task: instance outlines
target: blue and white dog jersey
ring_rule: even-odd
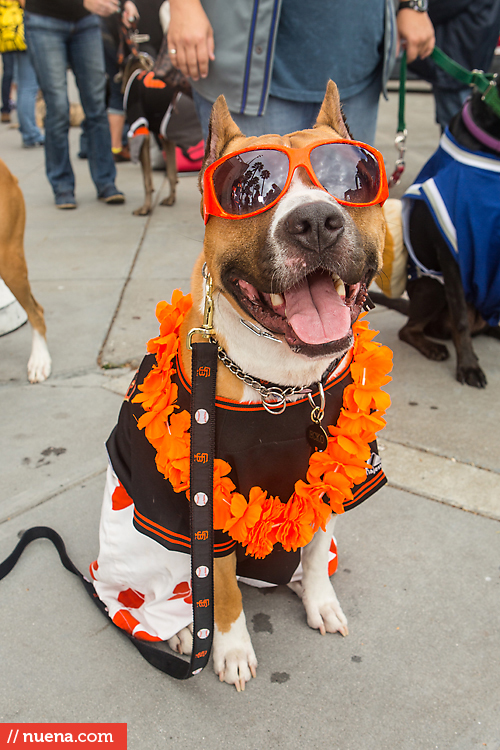
[[[489,325],[497,326],[500,318],[500,157],[466,149],[457,143],[448,128],[441,138],[439,148],[422,169],[415,182],[403,196],[403,216],[405,243],[411,258],[424,275],[442,277],[440,270],[426,268],[418,258],[410,243],[409,220],[414,200],[424,200],[432,213],[435,221],[459,266],[466,299],[474,306]]]

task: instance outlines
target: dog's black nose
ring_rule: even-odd
[[[312,202],[295,208],[285,220],[286,231],[310,251],[319,252],[335,244],[344,231],[344,220],[340,208],[327,202]]]

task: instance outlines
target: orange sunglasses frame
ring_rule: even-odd
[[[294,148],[282,145],[254,145],[225,155],[208,166],[203,175],[204,188],[203,199],[205,225],[210,215],[235,220],[253,217],[268,210],[277,204],[289,187],[296,169],[300,166],[304,167],[313,184],[328,193],[318,180],[311,165],[310,156],[311,151],[319,146],[330,144],[347,144],[360,147],[372,154],[377,160],[381,176],[379,190],[374,200],[366,203],[354,203],[331,196],[341,205],[357,207],[366,207],[384,203],[388,197],[388,186],[384,162],[381,153],[371,146],[362,142],[344,139],[336,140],[325,139],[308,145],[302,148]],[[279,151],[287,154],[289,162],[288,175],[283,189],[278,196],[268,205],[246,214],[229,214],[220,205],[216,196],[212,177],[218,167],[232,157],[249,152],[263,150]]]

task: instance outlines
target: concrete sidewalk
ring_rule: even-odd
[[[10,576],[1,582],[2,673],[0,700],[0,722],[128,722],[129,749],[151,750],[159,747],[216,748],[240,745],[255,750],[293,746],[315,749],[326,744],[334,750],[433,750],[500,750],[499,674],[500,494],[498,341],[476,338],[475,347],[489,382],[484,392],[456,383],[454,353],[446,363],[430,363],[396,337],[403,320],[397,313],[376,309],[370,317],[381,341],[394,349],[394,378],[389,387],[393,403],[379,445],[389,484],[370,501],[338,521],[339,566],[333,582],[350,623],[350,637],[320,636],[306,625],[301,603],[286,587],[268,593],[244,587],[245,611],[260,664],[257,677],[242,695],[216,679],[211,669],[182,684],[152,669],[89,602],[79,583],[61,567],[54,549],[46,542],[32,543]],[[106,460],[104,442],[113,426],[134,367],[143,355],[147,339],[156,334],[155,304],[178,287],[187,292],[192,265],[201,247],[203,228],[195,177],[181,177],[175,208],[157,206],[150,218],[134,217],[131,211],[142,203],[142,182],[138,166],[120,164],[117,184],[128,196],[125,206],[107,206],[97,202],[86,162],[76,159],[78,131],[71,132],[73,163],[77,177],[77,211],[56,211],[44,172],[43,152],[22,150],[20,135],[4,124],[0,130],[0,156],[19,179],[27,204],[26,252],[33,292],[45,309],[54,373],[46,383],[30,387],[25,376],[32,332],[26,326],[0,339],[1,476],[0,517],[0,560],[10,554],[20,530],[39,524],[55,527],[66,541],[68,552],[82,572],[97,554],[99,517]],[[404,182],[393,194],[397,197],[435,148],[440,134],[433,122],[433,97],[421,93],[408,96],[409,155]],[[395,157],[396,97],[381,105],[377,143],[391,172]],[[166,194],[161,173],[155,173],[157,202]]]

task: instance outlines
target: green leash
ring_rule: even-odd
[[[482,94],[482,99],[493,111],[500,118],[500,95],[497,83],[497,74],[488,74],[478,70],[470,71],[453,60],[436,46],[430,56],[435,63],[447,73],[462,83],[475,88]],[[398,124],[395,140],[395,147],[399,154],[396,162],[394,171],[389,181],[389,187],[395,186],[400,180],[405,168],[405,158],[407,132],[405,118],[406,81],[407,67],[406,51],[403,51],[400,67],[399,92]]]

